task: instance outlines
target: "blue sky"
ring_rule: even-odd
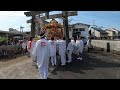
[[[98,26],[101,26],[105,28],[115,28],[119,30],[120,30],[120,11],[78,11],[78,15],[76,16],[71,16],[68,18],[73,20],[70,22],[71,24],[78,23],[78,22],[92,25],[94,24]],[[19,30],[20,30],[20,26],[26,27],[24,29],[24,31],[29,31],[30,29],[30,24],[28,24],[25,22],[31,18],[32,17],[26,17],[24,14],[25,11],[0,11],[0,30],[7,31],[10,29],[8,28],[13,28]],[[60,11],[53,11],[55,12],[50,12],[50,14],[54,14],[61,13]],[[55,19],[59,22],[62,22],[62,20],[60,19]]]

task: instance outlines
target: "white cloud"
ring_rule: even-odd
[[[26,26],[27,26],[26,20],[27,22],[28,17],[25,16],[24,13],[25,12],[27,11],[0,11],[0,30],[4,30],[5,31],[9,29],[10,27],[14,28],[18,28],[21,26],[19,25]],[[30,20],[30,17],[29,18]]]
[[[24,13],[25,12],[27,11],[0,11],[0,16],[9,16],[7,17],[12,16],[25,16]]]

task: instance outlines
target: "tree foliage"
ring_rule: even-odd
[[[1,37],[0,35],[0,42],[7,42],[8,38],[5,37]]]

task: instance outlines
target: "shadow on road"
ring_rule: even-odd
[[[120,67],[120,64],[119,63],[111,62],[107,62],[100,59],[92,58],[90,58],[88,54],[85,53],[83,59],[83,61],[81,61],[77,60],[72,62],[73,63],[68,64],[65,66],[63,66],[59,65],[52,73],[52,74],[57,75],[57,71],[68,71],[76,73],[85,74],[85,71],[90,70],[94,70],[96,68],[109,68],[116,67]]]

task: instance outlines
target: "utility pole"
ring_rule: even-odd
[[[93,26],[95,26],[95,20],[93,20]]]

